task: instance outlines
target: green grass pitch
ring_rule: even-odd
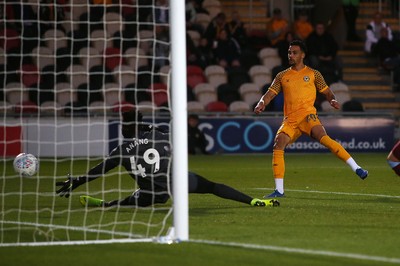
[[[400,177],[396,176],[386,163],[386,154],[352,154],[357,162],[370,171],[367,180],[360,180],[347,165],[329,153],[319,154],[295,154],[286,152],[285,198],[280,199],[281,207],[256,208],[210,195],[189,195],[189,242],[169,245],[165,244],[149,243],[20,247],[0,247],[0,265],[174,265],[391,265],[400,264]],[[271,154],[263,155],[219,155],[190,157],[189,169],[214,181],[227,184],[255,197],[260,197],[271,192],[274,186],[271,169]],[[19,219],[9,209],[22,207],[34,210],[38,205],[43,210],[39,215],[27,212],[22,214],[22,219],[33,219],[45,223],[52,208],[55,213],[54,219],[67,219],[66,210],[70,201],[53,195],[54,180],[42,179],[38,180],[26,179],[16,182],[6,177],[13,174],[10,160],[1,162],[5,169],[0,191],[2,198],[7,194],[7,201],[2,201],[1,220]],[[78,197],[81,187],[71,197],[71,208],[80,212],[71,212],[70,224],[80,224],[82,212],[88,225],[97,218],[113,220],[118,216],[146,221],[149,215],[149,210],[130,210],[101,212],[97,210],[86,210],[79,205]],[[95,191],[103,187],[111,191],[114,186],[129,191],[133,182],[127,177],[118,182],[114,172],[107,176],[104,183],[99,180],[92,181],[89,187]],[[85,161],[60,160],[55,174],[60,178],[74,166],[74,174],[84,173],[89,168]],[[45,190],[43,198],[27,193],[22,200],[15,195],[15,202],[10,201],[14,191],[25,191],[39,185]],[[49,177],[54,171],[54,165],[42,161],[40,173]],[[79,233],[65,235],[55,229],[52,236],[56,239],[79,239]],[[13,231],[1,231],[3,240],[17,238]],[[115,190],[103,197],[123,196]],[[17,236],[23,240],[32,238],[32,234]],[[162,216],[166,209],[151,215]],[[5,225],[0,222],[1,230]]]

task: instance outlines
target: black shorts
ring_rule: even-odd
[[[164,192],[152,192],[139,189],[138,189],[131,195],[129,201],[130,205],[132,205],[142,207],[146,207],[154,204],[161,203],[166,203],[168,200],[170,196],[169,196],[168,192],[162,191]]]
[[[188,192],[191,193],[198,193],[202,194],[207,193],[213,193],[213,188],[214,190],[215,183],[210,181],[203,177],[195,173],[191,172],[189,172],[188,177]]]
[[[152,205],[158,203],[166,203],[170,197],[167,191],[153,192],[147,190],[137,189],[129,198],[129,205],[144,207]],[[215,183],[210,181],[199,175],[189,171],[188,176],[188,193],[199,193],[201,194],[206,193],[212,193],[214,188]]]

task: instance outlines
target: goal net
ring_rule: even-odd
[[[108,201],[127,197],[138,188],[136,183],[122,167],[114,169],[103,176],[74,190],[69,198],[59,197],[56,193],[56,182],[66,180],[68,172],[73,176],[84,175],[107,156],[122,141],[120,117],[122,112],[137,107],[144,115],[144,120],[172,133],[170,138],[173,144],[176,124],[186,120],[186,114],[176,118],[177,110],[172,109],[182,98],[172,100],[170,86],[174,83],[171,66],[175,64],[179,69],[183,64],[172,56],[174,47],[171,40],[173,30],[169,21],[172,12],[180,13],[179,7],[174,10],[167,1],[141,0],[28,0],[24,1],[3,1],[0,5],[0,159],[1,163],[0,216],[0,246],[15,245],[52,245],[57,244],[178,240],[176,206],[177,196],[172,197],[166,204],[140,208],[120,207],[103,209],[83,207],[79,201],[79,196],[88,195]],[[20,177],[13,171],[13,160],[20,152],[31,153],[39,159],[40,169],[34,177]],[[184,88],[182,107],[186,107],[186,79],[182,79]],[[181,144],[177,155],[184,155],[185,146]],[[183,228],[183,241],[187,237]],[[183,174],[179,171],[170,176]]]

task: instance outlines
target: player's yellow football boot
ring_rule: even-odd
[[[104,204],[104,200],[95,198],[89,196],[83,195],[85,196],[80,196],[80,202],[83,206],[88,207],[102,207]]]
[[[255,198],[255,199],[252,200],[251,203],[252,206],[261,207],[269,206],[276,207],[280,205],[280,202],[278,200],[274,199],[268,200],[264,200]]]

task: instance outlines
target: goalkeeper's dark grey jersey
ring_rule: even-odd
[[[96,167],[99,171],[102,167],[103,174],[116,167],[121,164],[136,181],[140,189],[152,191],[167,191],[169,186],[168,181],[171,157],[170,148],[169,135],[154,129],[147,131],[139,131],[138,137],[126,140],[111,152],[104,162]],[[93,175],[99,174],[91,171]]]

